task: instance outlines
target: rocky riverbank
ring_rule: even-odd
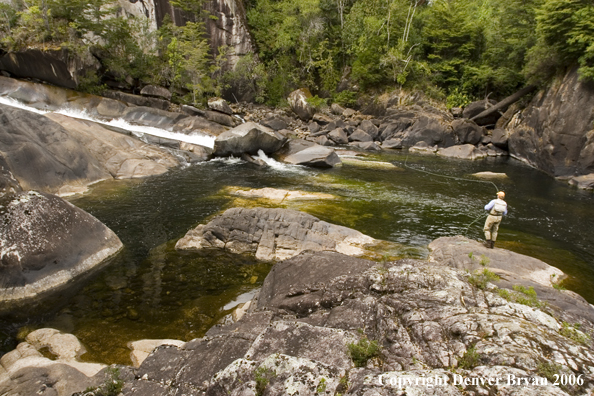
[[[501,249],[486,249],[480,243],[461,237],[438,239],[430,244],[431,256],[427,261],[407,259],[387,262],[375,262],[330,251],[306,251],[274,265],[257,296],[244,307],[234,323],[212,327],[205,337],[183,343],[170,340],[143,342],[157,348],[149,354],[134,352],[140,364],[137,368],[122,366],[104,369],[94,376],[73,373],[56,380],[57,370],[64,370],[65,358],[46,359],[37,352],[46,345],[55,356],[58,342],[35,342],[35,334],[1,360],[0,391],[9,395],[24,395],[27,391],[61,395],[95,395],[115,384],[123,395],[163,396],[172,394],[213,395],[295,395],[337,394],[348,395],[430,394],[469,395],[496,394],[564,395],[589,394],[594,387],[594,356],[591,344],[594,309],[580,297],[571,292],[555,289],[551,280],[563,276],[560,271],[538,260]],[[76,369],[76,359],[72,360],[66,371]],[[555,378],[565,378],[563,386],[554,383]],[[218,227],[234,228],[232,222]],[[52,337],[60,333],[43,330]],[[87,386],[96,390],[82,393]]]

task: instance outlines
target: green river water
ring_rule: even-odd
[[[161,176],[138,180],[99,183],[85,196],[72,198],[71,202],[94,215],[113,230],[125,245],[124,251],[109,264],[72,288],[56,294],[41,304],[33,304],[0,316],[0,351],[5,352],[14,348],[27,332],[40,327],[53,327],[76,335],[88,349],[82,360],[130,364],[127,342],[147,338],[169,338],[187,340],[202,336],[213,325],[223,320],[237,302],[246,300],[262,283],[272,265],[256,262],[253,258],[214,251],[199,253],[181,253],[174,250],[174,243],[192,228],[225,209],[234,206],[278,206],[302,210],[330,222],[350,227],[376,238],[395,242],[397,247],[388,252],[393,257],[426,258],[428,242],[439,237],[461,234],[482,240],[483,219],[467,226],[483,213],[482,206],[495,197],[496,187],[489,183],[445,178],[421,172],[404,166],[440,174],[476,180],[470,174],[481,171],[504,172],[509,178],[493,182],[508,195],[509,214],[503,221],[497,246],[539,258],[567,273],[570,277],[562,284],[594,303],[594,194],[572,188],[512,159],[490,158],[476,161],[446,160],[431,156],[417,156],[394,153],[369,156],[364,160],[389,162],[397,167],[372,166],[368,164],[348,164],[326,171],[288,165],[259,169],[238,160],[217,160],[173,170]],[[264,200],[239,199],[227,193],[229,187],[252,188],[268,187],[327,193],[335,196],[334,200],[272,202]]]

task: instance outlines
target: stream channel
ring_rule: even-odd
[[[390,258],[401,257],[426,258],[428,242],[440,237],[460,234],[481,240],[484,217],[469,225],[484,213],[482,207],[495,197],[496,187],[488,182],[480,182],[470,174],[481,171],[504,172],[509,178],[493,180],[498,188],[506,192],[509,211],[501,226],[497,246],[538,258],[562,270],[570,276],[562,285],[594,303],[594,194],[572,188],[512,159],[503,158],[466,161],[400,153],[383,153],[365,157],[364,161],[383,161],[397,166],[388,168],[380,163],[348,163],[334,169],[322,170],[278,164],[262,170],[237,159],[215,160],[176,169],[160,176],[139,180],[101,182],[85,195],[69,198],[72,203],[91,213],[113,230],[121,238],[125,248],[111,263],[67,290],[57,293],[40,304],[31,305],[0,316],[0,354],[12,350],[28,331],[43,327],[51,327],[76,335],[89,350],[81,359],[96,362],[130,364],[128,342],[148,338],[167,338],[187,340],[202,336],[213,325],[225,319],[237,303],[246,301],[263,282],[272,264],[256,262],[253,258],[214,251],[183,253],[175,251],[174,245],[187,231],[225,209],[237,206],[285,207],[304,211],[329,222],[353,228],[370,236],[397,243],[387,254]],[[261,199],[239,198],[229,193],[231,186],[246,189],[267,187],[327,193],[336,196],[331,200],[273,202]],[[422,172],[414,169],[469,179],[474,181],[446,178]]]

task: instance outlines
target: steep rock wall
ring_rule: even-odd
[[[580,81],[576,67],[568,72],[564,77],[557,80],[545,91],[540,91],[532,100],[525,110],[515,115],[507,126],[510,132],[509,145],[510,154],[517,158],[556,177],[566,177],[594,173],[594,84]]]

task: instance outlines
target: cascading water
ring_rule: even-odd
[[[73,118],[89,121],[111,127],[125,130],[131,132],[137,137],[141,137],[145,134],[162,138],[170,139],[210,148],[214,148],[215,137],[197,131],[188,135],[154,127],[132,124],[125,120],[120,118],[107,121],[94,117],[86,113],[71,109],[64,108],[53,111],[38,109],[27,105],[14,99],[0,96],[0,104],[18,108],[40,114],[57,113]]]

